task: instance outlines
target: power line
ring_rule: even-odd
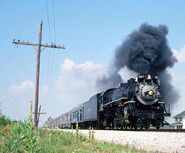
[[[48,2],[49,1],[45,0],[46,8],[47,16],[47,20],[49,31],[50,39],[51,43],[53,39],[51,38],[53,38],[52,35],[53,37],[52,32],[53,30],[51,31],[50,17],[49,13]],[[48,64],[47,69],[47,73],[48,79],[49,81],[49,72],[51,68],[50,64],[51,65],[50,63],[54,63],[52,62],[53,58],[53,53],[50,52],[49,55]],[[53,13],[52,11],[53,15],[53,19],[54,17],[54,0],[53,3]],[[56,40],[54,40],[54,43],[56,43]],[[54,31],[55,31],[55,27],[54,26]],[[54,23],[54,18],[53,21]],[[54,36],[55,38],[55,33]]]
[[[55,5],[54,0],[53,1],[53,18],[54,32],[54,41],[56,44],[56,33],[55,20]]]
[[[35,100],[34,117],[35,126],[37,129],[38,125],[38,111],[39,95],[39,89],[40,67],[40,57],[41,51],[42,51],[46,48],[50,48],[65,49],[65,47],[63,46],[53,44],[47,45],[49,44],[42,44],[42,25],[43,23],[42,20],[39,26],[39,35],[38,44],[34,43],[21,41],[20,40],[16,41],[15,38],[12,43],[19,45],[27,45],[31,46],[35,48],[37,52],[36,69],[36,79],[35,96]]]
[[[47,8],[46,6],[47,11],[46,9],[47,13],[48,21],[50,25],[54,25],[49,27],[53,30],[52,31],[50,30],[52,35],[52,39],[54,42],[55,44],[56,42],[56,27],[55,12],[55,1],[53,0],[52,3],[52,11],[49,11],[49,9],[47,1],[46,0],[46,4]],[[54,62],[55,56],[55,52],[50,52],[48,63],[47,70],[47,75],[46,75],[47,77],[46,82],[48,83],[49,87],[52,81],[52,74]],[[50,24],[49,16],[51,14],[48,13],[51,12],[52,12],[52,16],[51,15],[50,17],[52,17],[53,22],[53,24]],[[47,103],[49,100],[49,93],[50,95],[49,91],[46,96],[47,96]]]
[[[55,18],[54,7],[55,9],[54,4],[54,0],[53,1],[53,21],[54,35],[54,41],[56,44],[56,33],[55,22]],[[52,55],[51,60],[51,67],[50,70],[52,74],[53,61],[54,63],[55,51]]]
[[[49,29],[50,41],[51,42],[52,42],[51,31],[50,20],[49,16],[49,12],[47,0],[45,0],[46,4],[46,8],[47,16],[47,20]]]

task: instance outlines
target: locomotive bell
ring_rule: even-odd
[[[152,79],[150,74],[149,76],[148,74],[147,79],[147,80],[151,80]]]

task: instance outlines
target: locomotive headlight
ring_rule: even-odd
[[[151,89],[148,93],[149,96],[152,96],[153,95],[153,91]]]

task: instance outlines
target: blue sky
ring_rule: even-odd
[[[37,0],[28,1],[20,0],[14,1],[6,0],[2,0],[0,7],[0,17],[1,21],[0,28],[0,38],[1,42],[0,49],[1,54],[0,59],[1,63],[0,68],[1,75],[0,76],[1,83],[0,88],[0,100],[3,113],[8,115],[12,118],[19,119],[23,119],[27,116],[29,99],[34,99],[35,66],[36,52],[32,47],[26,46],[16,46],[11,43],[14,38],[27,41],[38,42],[38,29],[40,20],[43,19],[43,43],[47,43],[54,42],[54,20],[55,18],[56,40],[56,44],[65,44],[66,50],[46,49],[42,52],[41,61],[41,86],[43,86],[43,91],[41,91],[41,97],[40,102],[43,106],[43,110],[47,112],[46,116],[41,118],[44,120],[49,116],[56,116],[66,111],[73,106],[88,98],[95,90],[91,89],[83,95],[83,93],[75,93],[76,98],[75,103],[71,102],[73,93],[67,97],[57,96],[56,95],[68,88],[62,89],[56,85],[68,85],[70,86],[69,89],[75,89],[74,85],[69,85],[72,80],[77,82],[80,80],[72,78],[77,75],[74,72],[78,71],[78,75],[84,74],[84,69],[89,66],[87,78],[92,75],[90,70],[98,73],[92,73],[98,75],[88,78],[94,82],[101,72],[105,70],[110,64],[115,49],[119,46],[129,33],[138,28],[142,23],[146,22],[153,25],[163,24],[168,26],[169,30],[168,39],[170,47],[178,53],[179,57],[183,56],[185,41],[184,37],[185,35],[185,1],[181,0],[177,1],[161,0],[123,0],[79,0],[77,1],[73,0],[69,1],[65,0],[54,0],[54,14],[53,11],[53,0],[47,0],[48,6],[48,12],[51,34],[50,36],[49,28],[46,5],[46,0]],[[182,58],[182,62],[178,63],[171,71],[177,80],[179,75],[183,81],[185,76],[184,65],[185,67],[184,58]],[[66,71],[65,65],[70,67],[72,72]],[[20,94],[12,92],[18,89]],[[185,89],[183,87],[181,90],[185,93]],[[173,83],[178,86],[178,81]],[[75,78],[83,79],[79,76]],[[69,102],[64,102],[67,98]],[[69,82],[65,84],[64,80]],[[60,98],[65,100],[61,102]],[[27,90],[22,93],[23,89]],[[68,90],[74,92],[75,90]],[[25,89],[23,86],[26,84]],[[83,96],[83,98],[77,98]]]

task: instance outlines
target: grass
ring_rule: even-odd
[[[41,141],[40,142],[40,146],[42,146],[42,149],[43,153],[142,153],[146,152],[146,151],[135,149],[137,148],[132,147],[119,145],[102,142],[90,141],[85,137],[80,135],[77,137],[75,133],[74,134],[66,132],[50,131],[41,131],[43,132]]]
[[[32,102],[30,105],[30,114],[28,120],[27,120],[23,122],[14,122],[5,117],[0,118],[0,153],[142,153],[146,152],[146,151],[135,149],[137,148],[126,146],[124,146],[113,144],[102,142],[98,142],[94,141],[93,130],[91,132],[92,136],[88,138],[87,138],[78,134],[78,129],[76,129],[76,133],[71,133],[55,131],[50,130],[38,129],[34,129],[32,117]]]
[[[0,129],[1,130],[0,135],[0,153],[55,153],[142,153],[146,152],[146,151],[135,149],[137,148],[132,147],[113,144],[109,143],[92,141],[85,137],[80,135],[77,136],[76,133],[63,132],[47,130],[42,130],[44,129],[30,131],[30,128],[27,132],[27,130],[23,128],[28,126],[23,125],[29,123],[16,123],[16,125],[6,126],[5,127]]]

